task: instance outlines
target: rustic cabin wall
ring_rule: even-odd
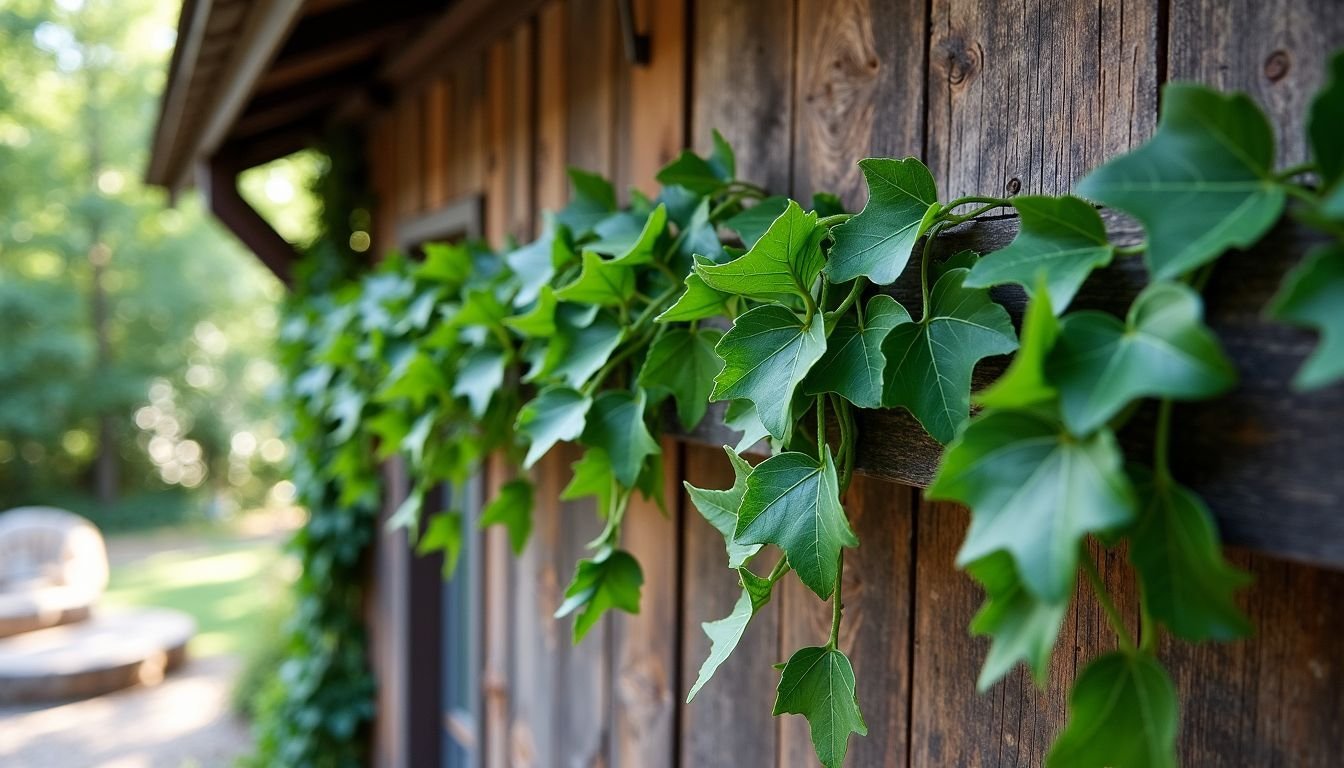
[[[600,0],[548,0],[531,18],[414,93],[400,95],[372,132],[379,244],[393,222],[469,194],[483,197],[486,236],[496,247],[534,235],[542,212],[565,204],[569,164],[611,175],[620,187],[654,191],[654,171],[686,144],[705,149],[716,127],[735,145],[741,177],[805,200],[815,191],[837,191],[851,210],[862,206],[866,189],[853,161],[872,154],[925,157],[945,195],[1063,193],[1087,170],[1150,137],[1156,125],[1159,84],[1184,77],[1250,91],[1267,109],[1284,140],[1283,161],[1302,160],[1301,114],[1323,71],[1322,52],[1344,43],[1344,18],[1328,0],[1294,0],[1273,12],[1250,0],[1106,0],[1096,4],[946,0],[694,0],[635,3],[637,24],[652,35],[652,62],[640,68],[624,60],[615,3]],[[591,503],[559,499],[579,450],[565,447],[532,471],[538,494],[534,533],[525,554],[514,559],[501,535],[486,536],[482,766],[755,766],[815,764],[803,719],[770,717],[778,660],[826,636],[827,607],[792,582],[755,621],[734,654],[692,704],[681,703],[709,647],[699,624],[727,615],[739,593],[734,574],[724,567],[721,536],[696,514],[678,485],[724,488],[733,481],[721,449],[665,439],[665,502],[633,504],[624,543],[644,565],[642,614],[607,618],[577,649],[569,641],[570,622],[551,619],[574,566],[599,528]],[[854,661],[870,735],[852,742],[850,764],[858,766],[1035,766],[1065,720],[1067,688],[1086,660],[1116,644],[1090,591],[1079,589],[1043,691],[1019,670],[982,695],[974,685],[988,643],[966,633],[982,594],[953,564],[969,515],[960,507],[924,502],[918,489],[860,476],[845,500],[862,545],[846,558],[844,647]],[[1344,574],[1235,550],[1233,558],[1257,577],[1242,599],[1258,633],[1246,642],[1194,647],[1164,640],[1161,652],[1183,694],[1181,754],[1189,766],[1326,766],[1344,751]],[[1261,516],[1292,479],[1225,474],[1189,445],[1182,472],[1217,506],[1221,498]],[[1178,423],[1229,425],[1244,408],[1273,409],[1284,383],[1271,382],[1208,405],[1177,408]],[[1101,571],[1131,627],[1138,627],[1137,598],[1124,552],[1095,549]],[[1338,411],[1338,391],[1308,396],[1290,426]],[[1209,309],[1221,331],[1243,321],[1214,299]],[[1270,342],[1299,353],[1308,336],[1285,329]],[[497,488],[510,478],[501,462],[490,463],[486,488]],[[1337,452],[1291,458],[1324,471]],[[1256,290],[1269,291],[1283,268],[1267,268]],[[1227,446],[1248,458],[1256,444]]]

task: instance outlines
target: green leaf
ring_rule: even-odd
[[[506,362],[505,352],[497,348],[489,347],[478,347],[469,351],[462,360],[453,384],[453,395],[467,398],[471,413],[478,419],[483,417],[495,392],[499,390],[503,385]]]
[[[861,213],[833,229],[834,244],[829,252],[828,277],[833,283],[847,282],[861,276],[881,285],[893,283],[904,270],[914,246],[932,224],[940,209],[935,181],[927,168],[918,159],[911,157],[900,160],[888,158],[872,158],[859,161],[869,189],[869,199]]]
[[[424,260],[415,268],[415,273],[418,278],[446,283],[455,286],[461,286],[470,276],[473,264],[471,256],[466,246],[444,243],[427,243],[422,246]]]
[[[573,643],[578,644],[601,616],[609,609],[616,608],[632,614],[638,614],[643,576],[641,568],[634,557],[622,550],[605,550],[592,559],[580,560],[575,574],[565,593],[566,599],[554,614],[556,619],[577,612],[573,627]]]
[[[978,261],[965,281],[966,287],[985,288],[1006,283],[1018,283],[1032,296],[1039,275],[1045,275],[1055,314],[1061,313],[1069,304],[1090,273],[1111,261],[1114,252],[1099,214],[1089,203],[1076,197],[1025,196],[1013,198],[1012,203],[1020,215],[1020,232],[1007,247],[987,255]]]
[[[906,309],[890,296],[877,295],[870,298],[861,321],[857,313],[850,312],[840,317],[828,338],[826,352],[808,376],[803,389],[809,394],[836,392],[860,408],[881,408],[884,385],[883,377],[886,361],[881,349],[882,343],[891,330],[903,323],[910,323],[911,319]]]
[[[732,328],[721,339],[716,349],[725,366],[716,378],[711,400],[744,399],[753,401],[761,422],[773,437],[785,439],[792,428],[791,403],[794,391],[826,349],[824,317],[818,312],[807,326],[792,312],[779,305],[771,304],[757,307],[738,317]]]
[[[1081,542],[1087,534],[1117,529],[1128,524],[1135,516],[1135,494],[1122,468],[1122,455],[1111,431],[1104,429],[1083,440],[1070,436],[1056,420],[1042,411],[989,411],[976,418],[949,447],[934,482],[927,491],[927,498],[962,502],[972,510],[972,522],[956,562],[962,566],[1003,550],[1012,556],[1025,585],[1037,598],[1050,603],[1064,602],[1072,592]]]
[[[582,434],[588,412],[593,403],[592,399],[571,388],[562,386],[551,386],[541,391],[536,398],[522,407],[517,418],[516,428],[519,433],[529,440],[530,444],[523,464],[524,468],[530,468],[558,442],[576,439]]]
[[[1201,321],[1202,307],[1198,294],[1181,283],[1155,283],[1148,286],[1132,303],[1126,323],[1107,313],[1095,311],[1075,312],[1062,319],[1058,339],[1046,360],[1046,375],[1059,391],[1063,419],[1073,433],[1084,436],[1105,423],[1133,400],[1145,396],[1179,399],[1202,399],[1224,392],[1236,382],[1236,371],[1223,354],[1215,336]]]
[[[832,456],[828,447],[821,462],[803,453],[789,452],[774,456],[757,465],[748,477],[733,542],[740,545],[772,544],[784,551],[789,563],[804,584],[824,600],[835,592],[841,547],[858,547],[858,541],[851,529],[839,500],[839,488]]]
[[[716,621],[702,622],[701,627],[711,642],[710,652],[700,669],[695,683],[687,695],[686,702],[690,703],[701,689],[713,676],[722,663],[727,660],[742,638],[750,621],[771,598],[773,585],[771,580],[756,576],[746,568],[739,568],[738,572],[743,591],[729,615]]]
[[[1159,478],[1143,467],[1131,467],[1130,472],[1141,501],[1138,521],[1130,533],[1129,556],[1137,571],[1143,588],[1143,597],[1152,616],[1181,638],[1194,642],[1209,640],[1229,640],[1249,635],[1252,626],[1236,604],[1234,592],[1250,582],[1249,575],[1235,568],[1224,559],[1212,516],[1199,496],[1168,478]]]
[[[835,768],[843,764],[851,732],[867,736],[867,728],[860,711],[856,693],[856,681],[850,661],[840,650],[827,647],[806,647],[798,651],[784,664],[773,711],[776,716],[787,713],[803,715],[809,723],[812,740],[819,762],[827,768]]]
[[[432,517],[416,548],[417,554],[422,557],[434,552],[443,552],[442,576],[446,580],[452,578],[458,564],[465,540],[462,515],[458,512],[441,512]]]
[[[682,259],[674,263],[680,270],[688,268],[693,262],[696,255],[700,256],[712,263],[720,263],[727,260],[716,228],[710,218],[709,198],[704,198],[696,207],[689,222],[685,226],[684,232],[678,233],[676,254]]]
[[[575,388],[582,388],[607,361],[623,339],[623,331],[620,322],[609,313],[601,312],[588,321],[581,311],[567,311],[575,305],[563,305],[557,312],[557,332],[546,351],[541,368],[530,372],[526,378],[530,381],[547,378],[558,379]]]
[[[562,301],[601,306],[616,306],[625,304],[631,300],[635,291],[635,274],[630,267],[607,260],[593,251],[584,251],[582,255],[582,268],[579,276],[572,282],[556,290],[555,297]]]
[[[772,225],[787,209],[791,201],[785,196],[771,196],[761,200],[754,205],[728,219],[726,226],[738,234],[744,247],[751,249]]]
[[[1344,123],[1344,50],[1336,52],[1330,60],[1328,81],[1315,97],[1309,110],[1307,130],[1318,172],[1321,178],[1323,188],[1328,189],[1344,178],[1344,141],[1340,141],[1340,130]]]
[[[709,287],[697,273],[693,271],[687,275],[685,282],[686,289],[670,307],[655,318],[656,322],[662,323],[675,322],[686,322],[725,315],[730,295]],[[708,265],[713,263],[698,256],[694,260],[695,265]]]
[[[532,515],[534,499],[534,488],[528,480],[520,478],[504,484],[500,489],[497,496],[484,508],[478,521],[478,526],[483,529],[492,525],[503,525],[506,529],[513,552],[518,556],[524,550],[532,528]]]
[[[1044,275],[1038,277],[1036,288],[1026,310],[1023,320],[1020,348],[1006,371],[992,385],[973,397],[973,401],[984,408],[1015,409],[1050,401],[1057,396],[1057,391],[1047,380],[1045,374],[1045,361],[1058,336],[1059,326]]]
[[[731,488],[724,490],[711,490],[696,488],[688,482],[682,482],[695,507],[702,517],[724,536],[727,551],[729,568],[739,568],[747,564],[762,547],[758,544],[743,544],[735,541],[735,534],[738,522],[738,513],[746,489],[747,479],[753,468],[731,448],[723,446],[735,471],[735,481]]]
[[[946,445],[969,415],[972,371],[984,357],[1012,352],[1017,346],[1016,336],[1006,310],[991,299],[987,290],[964,288],[963,281],[970,270],[957,268],[946,271],[934,286],[922,321],[896,325],[883,342],[882,351],[886,359],[884,405],[888,407],[904,406],[917,418],[931,436]]]
[[[513,301],[514,307],[521,307],[532,303],[551,281],[559,267],[566,265],[574,259],[574,254],[567,241],[567,232],[558,226],[553,217],[548,215],[541,235],[534,241],[510,252],[503,257],[519,282],[519,287]]]
[[[709,287],[728,293],[766,300],[808,295],[825,261],[820,247],[827,230],[818,226],[816,213],[805,213],[797,203],[790,200],[785,210],[770,226],[763,236],[741,257],[722,265],[696,265],[695,271]]]
[[[657,181],[664,185],[674,185],[683,187],[699,195],[711,195],[717,193],[729,179],[722,178],[720,169],[716,169],[710,162],[689,150],[683,150],[678,157],[658,172],[656,176]]]
[[[581,442],[592,447],[601,448],[610,458],[615,477],[624,488],[633,488],[645,458],[658,453],[660,448],[647,429],[644,418],[647,399],[643,389],[634,392],[623,390],[608,390],[596,396],[587,415],[587,422],[581,434]]]
[[[637,384],[650,390],[661,389],[670,392],[675,399],[678,416],[683,427],[688,431],[694,428],[704,416],[715,378],[721,371],[724,365],[714,348],[723,334],[715,329],[689,329],[681,327],[672,327],[663,332],[651,345],[638,375]]]
[[[1022,584],[1011,556],[1001,551],[967,564],[966,571],[986,590],[985,602],[972,620],[970,630],[973,635],[992,637],[991,645],[977,683],[979,690],[985,691],[1009,672],[1021,660],[1031,668],[1035,682],[1043,687],[1047,679],[1050,656],[1069,605],[1068,598],[1052,603],[1039,600]]]
[[[378,392],[376,397],[379,401],[386,402],[402,399],[409,400],[417,410],[422,409],[429,398],[448,389],[448,383],[438,365],[427,353],[418,350],[409,356],[389,374],[387,382]]]
[[[504,318],[503,324],[523,335],[532,338],[548,338],[557,332],[555,317],[558,304],[552,286],[546,285],[540,288],[534,305],[525,313]]]
[[[578,241],[588,235],[597,224],[617,209],[615,190],[610,182],[598,175],[575,168],[570,168],[568,173],[573,189],[574,195],[568,206],[556,216],[557,222],[568,228]]]
[[[708,159],[708,164],[714,172],[716,177],[724,181],[732,181],[736,176],[736,165],[735,154],[731,146],[718,130],[714,129],[712,133],[713,149]]]
[[[612,263],[628,267],[653,262],[656,242],[666,229],[668,214],[665,204],[659,204],[648,216],[629,216],[631,226],[627,229],[618,229],[607,233],[600,225],[597,232],[602,239],[584,246],[590,250],[613,256]]]
[[[1269,311],[1272,316],[1285,322],[1319,328],[1321,342],[1295,376],[1293,383],[1297,389],[1306,390],[1322,387],[1344,378],[1344,245],[1318,246],[1285,277],[1279,291],[1270,304]]]
[[[731,430],[742,434],[733,450],[739,453],[749,450],[762,440],[769,438],[769,432],[761,422],[755,406],[750,400],[734,400],[729,403],[724,416],[724,425]]]
[[[1244,248],[1258,241],[1280,217],[1286,194],[1273,177],[1274,141],[1271,125],[1255,104],[1245,94],[1223,94],[1203,86],[1177,82],[1164,87],[1161,115],[1155,136],[1142,146],[1113,160],[1086,176],[1077,187],[1078,194],[1130,213],[1142,223],[1147,233],[1146,261],[1155,280],[1174,279],[1210,261],[1230,247]]]
[[[611,461],[607,453],[602,448],[589,447],[579,460],[572,464],[572,478],[560,494],[560,500],[576,500],[589,496],[595,497],[598,514],[604,517],[611,510],[616,481]]]
[[[1066,727],[1051,748],[1046,761],[1047,768],[1173,768],[1177,765],[1175,745],[1178,723],[1178,700],[1175,688],[1166,672],[1156,660],[1149,655],[1118,652],[1105,655],[1093,660],[1077,678],[1070,694]]]

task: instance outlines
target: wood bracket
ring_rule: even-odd
[[[626,59],[630,64],[638,66],[645,66],[649,64],[651,59],[651,36],[646,32],[638,32],[635,27],[633,0],[617,0],[623,42]]]

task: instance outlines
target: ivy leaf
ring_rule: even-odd
[[[708,683],[722,663],[727,660],[742,638],[750,621],[771,599],[773,583],[770,579],[758,577],[745,568],[739,568],[738,572],[743,591],[729,615],[723,619],[701,623],[702,629],[711,642],[710,652],[700,669],[695,683],[687,695],[686,702],[690,703],[703,686]]]
[[[818,226],[816,213],[805,213],[797,203],[790,199],[785,210],[770,226],[763,236],[741,257],[722,265],[696,265],[695,271],[709,287],[728,293],[768,300],[783,297],[801,297],[808,294],[825,261],[820,247],[827,230]]]
[[[602,239],[586,246],[588,249],[614,257],[611,263],[626,266],[633,266],[652,262],[654,258],[654,249],[658,239],[666,228],[668,213],[665,205],[659,203],[648,216],[631,216],[631,228],[605,233],[599,225],[598,232]]]
[[[1017,346],[1016,335],[1006,310],[991,299],[987,290],[965,288],[962,283],[970,270],[955,267],[941,276],[932,288],[929,304],[921,321],[898,324],[881,345],[886,360],[884,406],[904,406],[917,418],[931,436],[946,445],[969,415],[971,378],[975,365],[985,357],[1012,352]]]
[[[675,399],[680,424],[688,431],[694,428],[704,416],[715,377],[722,371],[724,364],[714,349],[723,334],[715,329],[691,329],[673,326],[660,335],[651,345],[638,375],[637,383],[644,388],[667,390]]]
[[[699,275],[693,271],[687,275],[685,282],[686,289],[670,307],[655,318],[656,322],[662,323],[675,322],[686,322],[724,315],[730,295],[709,287]],[[708,265],[713,263],[698,256],[694,260],[695,265]]]
[[[1235,568],[1224,559],[1212,516],[1199,496],[1168,478],[1159,478],[1145,468],[1132,466],[1130,471],[1141,501],[1139,519],[1130,534],[1130,556],[1143,586],[1143,596],[1153,617],[1163,623],[1176,635],[1189,641],[1228,640],[1249,635],[1252,626],[1236,604],[1234,592],[1250,582],[1249,575]]]
[[[458,512],[442,512],[435,515],[430,521],[416,548],[417,555],[423,556],[436,552],[443,552],[442,576],[446,580],[451,579],[456,569],[465,541],[462,515]]]
[[[1201,323],[1202,307],[1198,294],[1180,283],[1155,283],[1148,286],[1132,303],[1125,323],[1107,313],[1095,311],[1074,312],[1063,319],[1056,344],[1046,360],[1047,377],[1058,388],[1063,419],[1075,435],[1085,435],[1105,423],[1134,399],[1145,396],[1179,399],[1207,398],[1225,391],[1235,383],[1237,372],[1222,352],[1215,336]]]
[[[730,180],[732,176],[724,177],[722,164],[716,168],[713,164],[690,150],[684,150],[673,161],[659,171],[656,176],[657,181],[664,185],[674,185],[684,187],[699,195],[714,195]]]
[[[377,397],[379,401],[386,402],[402,399],[409,400],[417,410],[422,409],[429,398],[449,389],[448,384],[437,363],[425,352],[418,350],[408,356],[390,373],[387,382],[378,392]]]
[[[1145,654],[1117,652],[1102,656],[1092,661],[1077,678],[1070,694],[1066,727],[1051,748],[1046,761],[1047,768],[1173,768],[1177,765],[1175,748],[1179,707],[1175,688],[1166,672],[1154,658]]]
[[[1344,178],[1344,143],[1339,140],[1340,125],[1344,125],[1344,51],[1337,51],[1330,61],[1328,82],[1317,94],[1310,106],[1307,129],[1314,157],[1323,188],[1328,189]]]
[[[560,493],[560,500],[575,500],[590,496],[595,497],[598,514],[604,516],[610,511],[615,489],[615,478],[611,461],[606,451],[600,448],[589,447],[581,458],[571,465],[572,476],[570,481]]]
[[[736,165],[735,154],[731,146],[717,129],[712,129],[713,149],[708,159],[708,163],[718,178],[724,181],[732,181],[736,176]]]
[[[850,734],[867,735],[867,729],[857,701],[855,676],[850,661],[840,650],[827,647],[806,647],[796,652],[783,666],[773,714],[801,714],[808,720],[813,744],[820,763],[827,768],[835,768],[843,764]]]
[[[835,592],[841,547],[858,547],[858,541],[851,529],[839,500],[839,487],[832,457],[828,447],[821,461],[799,452],[781,453],[762,462],[748,476],[733,541],[738,545],[773,544],[783,550],[788,561],[803,583],[824,600]]]
[[[1135,517],[1135,494],[1122,468],[1122,455],[1113,434],[1105,428],[1082,440],[1068,435],[1056,420],[1040,410],[989,411],[972,421],[946,452],[937,476],[927,492],[928,498],[961,502],[972,510],[972,523],[956,560],[961,567],[1001,550],[1011,554],[1025,585],[1035,597],[1049,603],[1065,602],[1072,591],[1081,541],[1087,534],[1111,530],[1127,525]]]
[[[1001,551],[967,564],[966,571],[986,590],[985,602],[972,620],[970,630],[974,636],[992,636],[992,643],[977,683],[979,690],[985,691],[1009,672],[1018,661],[1024,662],[1031,668],[1035,682],[1043,687],[1047,679],[1050,656],[1069,605],[1068,598],[1054,603],[1038,600],[1021,582],[1011,556]]]
[[[592,251],[584,251],[582,255],[582,268],[580,274],[573,282],[556,290],[555,297],[561,301],[600,306],[616,306],[626,304],[633,296],[635,289],[635,272],[628,266],[610,261]]]
[[[534,241],[508,253],[503,258],[519,282],[519,288],[513,302],[514,306],[521,307],[532,303],[548,285],[556,273],[556,269],[569,263],[575,257],[567,241],[567,234],[551,215],[547,215],[541,236]]]
[[[885,158],[869,158],[859,162],[869,189],[869,198],[862,212],[832,230],[834,242],[829,254],[828,277],[833,283],[843,283],[862,276],[882,286],[894,282],[904,270],[914,245],[932,224],[941,208],[938,202],[936,184],[929,170],[915,157],[900,160]]]
[[[623,338],[622,326],[616,318],[604,311],[592,316],[590,321],[581,311],[568,311],[575,305],[563,305],[557,313],[557,333],[547,348],[541,368],[528,372],[527,380],[535,380],[551,376],[577,389],[583,387],[588,381],[608,360]]]
[[[758,443],[770,436],[768,431],[761,422],[755,406],[750,400],[732,400],[725,411],[724,425],[732,431],[740,433],[739,440],[733,450],[739,453],[749,450]]]
[[[576,168],[570,168],[568,173],[573,189],[573,198],[566,208],[556,216],[557,222],[566,226],[577,240],[586,237],[598,223],[617,210],[615,190],[611,183],[597,174],[589,173]]]
[[[421,466],[425,452],[426,445],[437,417],[437,412],[431,410],[424,413],[418,417],[399,443],[400,448],[408,453],[410,462],[412,468],[417,468]]]
[[[794,391],[826,349],[824,322],[821,313],[816,313],[807,325],[792,312],[776,303],[757,307],[741,315],[719,342],[716,350],[724,362],[724,369],[716,376],[711,400],[745,399],[753,402],[761,422],[773,437],[785,439],[792,427],[791,404]]]
[[[462,245],[445,243],[427,243],[422,246],[424,260],[415,268],[415,273],[418,278],[445,283],[452,286],[462,286],[471,274],[473,263],[468,249]]]
[[[1245,248],[1258,240],[1279,219],[1286,195],[1273,176],[1274,142],[1271,126],[1256,104],[1243,94],[1223,94],[1203,86],[1175,82],[1164,87],[1161,113],[1156,133],[1145,145],[1102,166],[1083,179],[1077,187],[1078,194],[1130,213],[1142,223],[1147,235],[1146,261],[1155,280],[1174,279],[1214,259],[1229,247]]]
[[[1299,325],[1317,327],[1320,331],[1320,343],[1295,376],[1293,385],[1300,390],[1316,389],[1344,378],[1344,246],[1332,245],[1317,247],[1287,275],[1269,307],[1270,314],[1280,320]]]
[[[744,247],[750,249],[755,245],[771,226],[786,210],[790,202],[789,198],[782,196],[771,196],[761,200],[754,205],[728,219],[725,225],[738,234]]]
[[[753,468],[731,448],[723,446],[735,471],[735,480],[733,486],[726,490],[710,490],[697,488],[684,481],[683,485],[697,510],[710,524],[724,536],[728,557],[728,567],[737,569],[745,565],[762,547],[758,544],[743,544],[735,541],[735,534],[738,522],[738,514],[746,489],[747,479]]]
[[[506,362],[504,351],[493,347],[478,347],[467,352],[460,364],[452,388],[453,395],[467,398],[471,413],[479,420],[484,415],[492,397],[503,385]]]
[[[1101,217],[1090,204],[1076,197],[1025,196],[1013,198],[1012,203],[1020,215],[1020,231],[1009,246],[980,258],[965,281],[966,287],[985,288],[1006,283],[1018,283],[1032,296],[1039,274],[1044,274],[1056,314],[1061,313],[1069,304],[1090,273],[1111,261],[1114,251],[1108,239]]]
[[[505,526],[513,552],[518,556],[524,550],[532,528],[532,518],[534,491],[532,484],[525,479],[519,478],[507,483],[501,487],[496,497],[484,508],[477,524],[481,529],[497,524]]]
[[[837,194],[826,192],[815,192],[812,197],[811,204],[812,210],[816,212],[819,217],[826,217],[834,215],[841,214],[846,212],[843,202]]]
[[[555,319],[558,304],[552,286],[546,285],[540,288],[533,306],[525,313],[504,318],[502,321],[504,325],[527,337],[534,338],[547,338],[555,334],[557,330]]]
[[[806,393],[836,392],[860,408],[874,409],[882,406],[883,377],[886,361],[881,349],[883,341],[893,328],[912,321],[906,309],[890,296],[877,295],[870,298],[861,321],[856,313],[847,313],[841,316],[827,340],[826,352],[808,375],[805,387]]]
[[[571,388],[562,386],[551,386],[542,390],[535,399],[524,405],[517,416],[516,430],[529,440],[530,444],[523,464],[524,468],[530,468],[558,442],[576,439],[583,433],[587,414],[593,403],[592,399]]]
[[[616,608],[632,614],[638,614],[643,576],[641,568],[635,558],[625,551],[606,549],[593,558],[580,560],[575,574],[565,593],[566,599],[555,612],[555,618],[561,618],[577,611],[573,627],[573,643],[578,644],[597,621],[608,609]]]
[[[593,401],[580,439],[584,444],[602,449],[610,459],[614,475],[624,488],[633,488],[645,458],[658,453],[660,448],[649,432],[644,420],[647,397],[642,388],[634,392],[626,390],[609,390],[601,393]]]
[[[1053,310],[1053,305],[1044,275],[1039,275],[1033,296],[1027,307],[1023,320],[1020,348],[1006,371],[990,386],[973,398],[974,402],[985,408],[1004,409],[1017,409],[1053,400],[1058,392],[1047,380],[1045,374],[1045,361],[1058,336],[1059,324]]]
[[[720,263],[726,260],[724,251],[716,229],[710,218],[709,200],[705,197],[696,207],[689,222],[685,226],[685,232],[678,235],[678,255],[693,263],[694,257],[701,256],[711,263]],[[688,262],[681,262],[683,269]]]

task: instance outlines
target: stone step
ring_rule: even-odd
[[[97,612],[86,621],[38,630],[0,639],[0,704],[58,700],[89,697],[137,684],[156,684],[168,671],[185,661],[187,642],[195,631],[195,622],[190,616],[177,611],[155,608]]]

